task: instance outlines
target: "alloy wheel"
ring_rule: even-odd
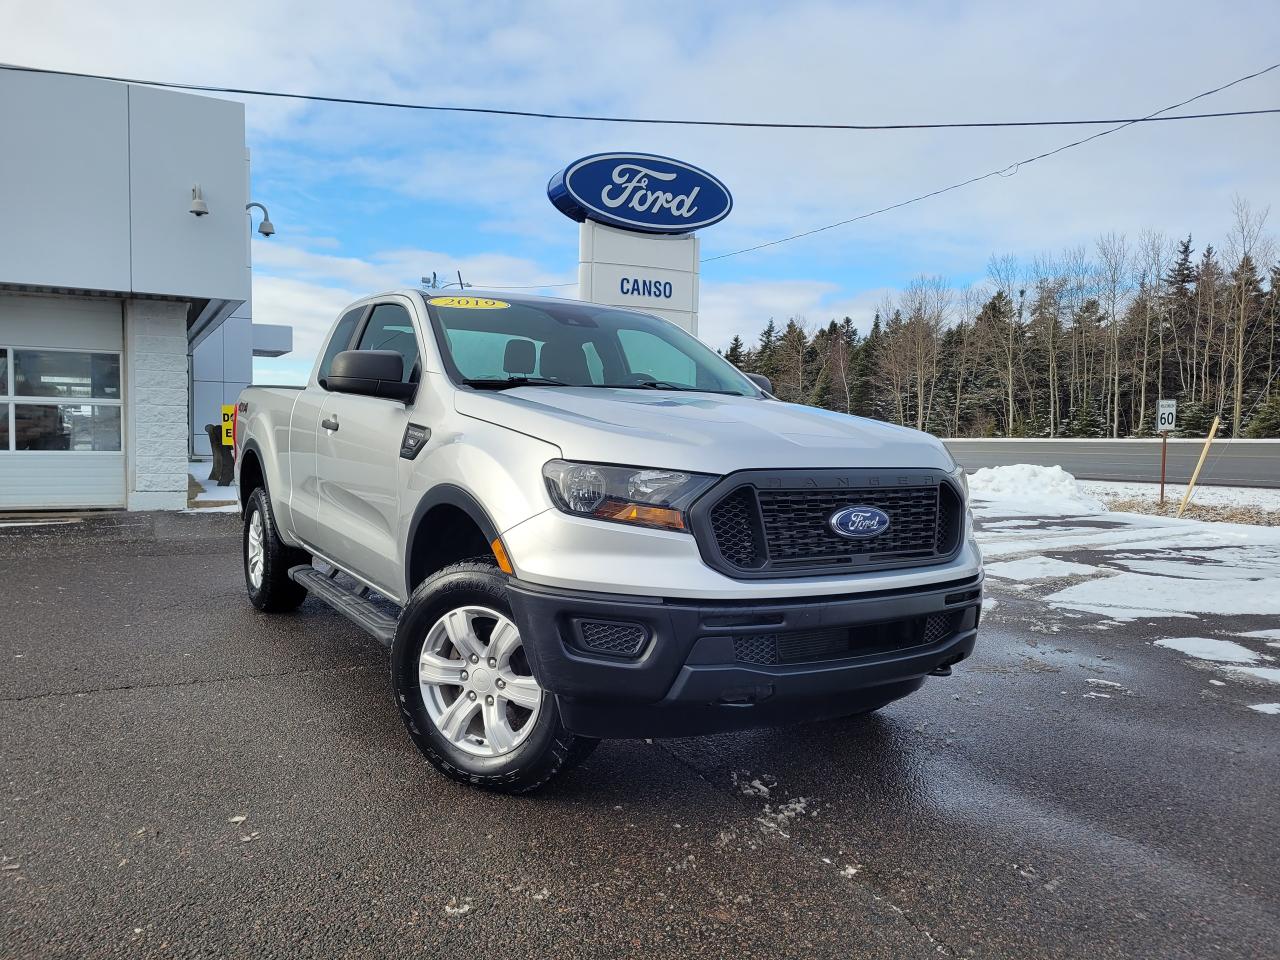
[[[518,629],[509,617],[485,606],[464,606],[445,613],[429,630],[419,657],[419,686],[429,717],[439,732],[457,748],[480,757],[498,757],[510,753],[530,735],[541,708],[542,692],[529,667]]]

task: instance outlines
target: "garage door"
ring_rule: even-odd
[[[119,301],[0,295],[0,510],[75,507],[119,507],[125,505],[125,467],[123,437],[122,311]]]

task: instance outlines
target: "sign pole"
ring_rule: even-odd
[[[1161,464],[1161,473],[1159,499],[1160,506],[1163,507],[1165,500],[1165,492],[1168,431],[1162,431]]]
[[[1168,433],[1176,427],[1176,417],[1177,401],[1160,398],[1158,402],[1157,427],[1162,439],[1161,454],[1161,473],[1159,499],[1159,503],[1162,508],[1165,501],[1165,493]]]

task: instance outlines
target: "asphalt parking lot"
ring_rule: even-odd
[[[411,746],[389,696],[384,650],[313,600],[294,616],[266,617],[244,600],[235,515],[115,515],[56,526],[0,527],[0,707],[4,787],[0,801],[0,953],[7,957],[381,956],[600,957],[1277,957],[1280,941],[1280,719],[1247,708],[1262,695],[1151,648],[1158,627],[1138,622],[1094,630],[1089,619],[1054,621],[1036,597],[994,585],[997,603],[971,661],[872,718],[683,741],[604,743],[583,766],[537,796],[511,799],[469,791],[438,776]],[[1247,632],[1277,625],[1243,615],[1214,623]]]

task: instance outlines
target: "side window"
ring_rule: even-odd
[[[325,350],[322,361],[318,369],[318,379],[324,379],[328,375],[333,359],[338,353],[348,349],[357,324],[364,311],[364,306],[352,310],[343,315],[336,325]]]
[[[696,386],[696,366],[693,359],[666,341],[648,332],[631,329],[619,329],[618,339],[628,367],[632,373],[645,375],[653,379],[686,386]]]
[[[403,382],[417,382],[420,376],[418,347],[412,319],[407,310],[399,304],[380,304],[374,307],[357,347],[360,350],[391,350],[400,353],[403,359]]]

